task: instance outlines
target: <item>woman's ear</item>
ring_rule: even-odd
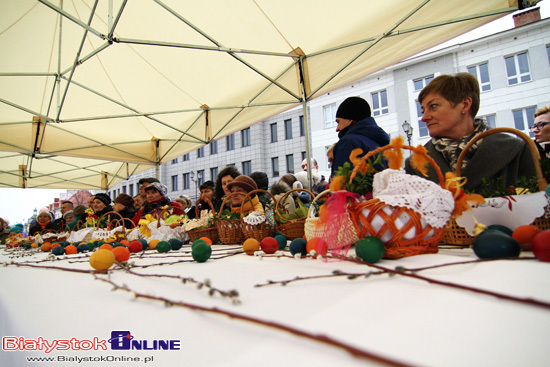
[[[463,106],[462,113],[462,114],[466,114],[470,111],[472,104],[472,99],[469,97],[465,97],[462,101]]]

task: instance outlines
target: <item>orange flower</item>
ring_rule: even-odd
[[[344,176],[335,176],[331,181],[329,185],[329,189],[334,192],[335,191],[339,191],[343,189],[346,182],[346,177]]]
[[[392,149],[384,151],[383,155],[388,161],[388,168],[398,170],[403,166],[403,145],[404,141],[403,137],[399,136],[394,138],[391,143]]]
[[[453,211],[451,214],[455,217],[461,215],[465,210],[471,210],[470,203],[481,203],[485,202],[484,198],[480,195],[476,194],[467,194],[460,188],[465,184],[467,180],[465,177],[456,177],[454,173],[448,171],[445,175],[446,180],[445,183],[445,188],[451,192],[455,200],[455,206]]]

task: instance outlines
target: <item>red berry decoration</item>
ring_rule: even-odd
[[[267,254],[273,254],[277,251],[279,247],[279,243],[275,238],[271,237],[265,237],[265,238],[261,240],[260,245],[261,249]]]

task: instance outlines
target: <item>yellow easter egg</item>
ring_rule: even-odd
[[[115,261],[115,256],[113,252],[109,250],[105,249],[99,249],[93,253],[90,257],[89,262],[92,267],[97,270],[105,270],[112,266]]]
[[[257,240],[253,238],[249,238],[244,241],[243,245],[243,249],[247,255],[254,255],[255,251],[258,251],[260,247],[260,242]]]

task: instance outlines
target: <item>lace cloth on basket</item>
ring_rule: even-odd
[[[454,199],[451,192],[445,189],[433,182],[418,176],[410,175],[401,170],[386,169],[374,175],[373,184],[373,197],[378,199],[388,205],[408,208],[421,215],[424,220],[434,228],[441,228],[446,225],[454,208]]]
[[[246,217],[242,218],[244,222],[250,225],[255,225],[260,224],[266,221],[266,217],[263,213],[256,211],[249,213]]]

